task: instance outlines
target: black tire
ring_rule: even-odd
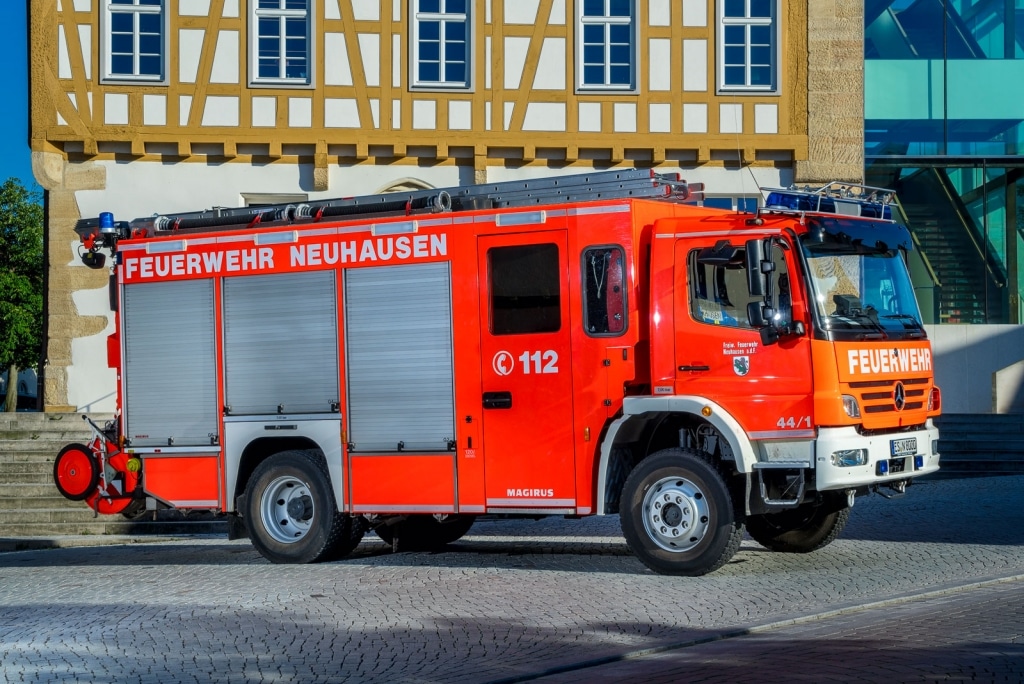
[[[748,516],[746,523],[747,533],[758,543],[771,551],[791,553],[809,553],[825,547],[838,537],[847,523],[851,509],[827,499],[824,504],[805,504],[795,508],[774,513]]]
[[[444,521],[439,521],[431,515],[413,515],[393,525],[382,525],[374,530],[382,540],[394,548],[394,542],[397,536],[398,544],[397,551],[431,551],[440,549],[464,536],[471,528],[475,520],[475,516],[459,515],[450,515]]]
[[[700,576],[717,570],[735,555],[742,540],[742,524],[736,518],[732,498],[723,476],[708,455],[693,450],[673,448],[659,451],[640,462],[626,480],[619,514],[623,533],[632,552],[650,569],[661,574],[687,576]]]
[[[302,564],[337,558],[340,551],[350,552],[355,545],[350,546],[353,529],[351,516],[338,512],[323,455],[319,450],[294,450],[275,454],[259,464],[253,473],[245,492],[244,515],[252,544],[262,556],[275,563]]]

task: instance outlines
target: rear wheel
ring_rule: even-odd
[[[382,525],[374,530],[378,536],[397,551],[425,551],[436,550],[456,541],[467,533],[475,521],[475,516],[453,515],[439,521],[431,515],[413,515],[393,525]],[[397,548],[395,542],[397,538]]]
[[[274,563],[308,563],[340,557],[350,552],[358,543],[358,537],[353,544],[353,523],[350,516],[338,512],[323,456],[319,450],[280,452],[263,461],[254,471],[246,491],[244,512],[251,541],[260,554]]]
[[[748,516],[746,523],[746,530],[756,542],[773,551],[793,553],[806,553],[815,551],[828,545],[838,537],[849,519],[850,509],[836,500],[827,499],[825,503],[816,505],[806,504],[776,513]]]
[[[661,574],[697,576],[714,571],[729,561],[738,549],[742,538],[742,527],[736,518],[730,493],[722,475],[707,455],[691,450],[674,448],[660,451],[643,460],[633,469],[625,483],[620,510],[620,520],[624,536],[631,550],[649,568]]]

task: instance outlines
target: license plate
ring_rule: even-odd
[[[895,439],[890,441],[891,449],[891,455],[895,457],[900,456],[915,455],[917,452],[917,439],[916,438]]]

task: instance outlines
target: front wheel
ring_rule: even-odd
[[[674,448],[660,451],[641,461],[633,470],[625,482],[620,510],[620,520],[624,536],[631,550],[643,563],[656,572],[668,575],[699,576],[716,570],[729,561],[738,549],[742,538],[742,525],[737,521],[730,493],[723,477],[709,456],[693,450]]]
[[[775,513],[748,516],[746,523],[747,531],[756,542],[772,551],[794,553],[809,553],[822,548],[836,539],[844,528],[849,518],[850,508],[835,501],[827,500],[822,504],[807,504]]]
[[[258,552],[273,563],[310,563],[339,557],[354,548],[352,518],[338,511],[322,454],[319,450],[295,450],[278,453],[265,460],[256,468],[246,489],[244,513],[251,540]]]

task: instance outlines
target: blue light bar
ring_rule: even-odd
[[[895,196],[894,192],[886,189],[832,182],[821,188],[813,189],[808,187],[801,189],[793,187],[782,189],[761,188],[769,192],[764,209],[768,211],[775,210],[836,214],[888,220],[895,220],[891,203]]]

